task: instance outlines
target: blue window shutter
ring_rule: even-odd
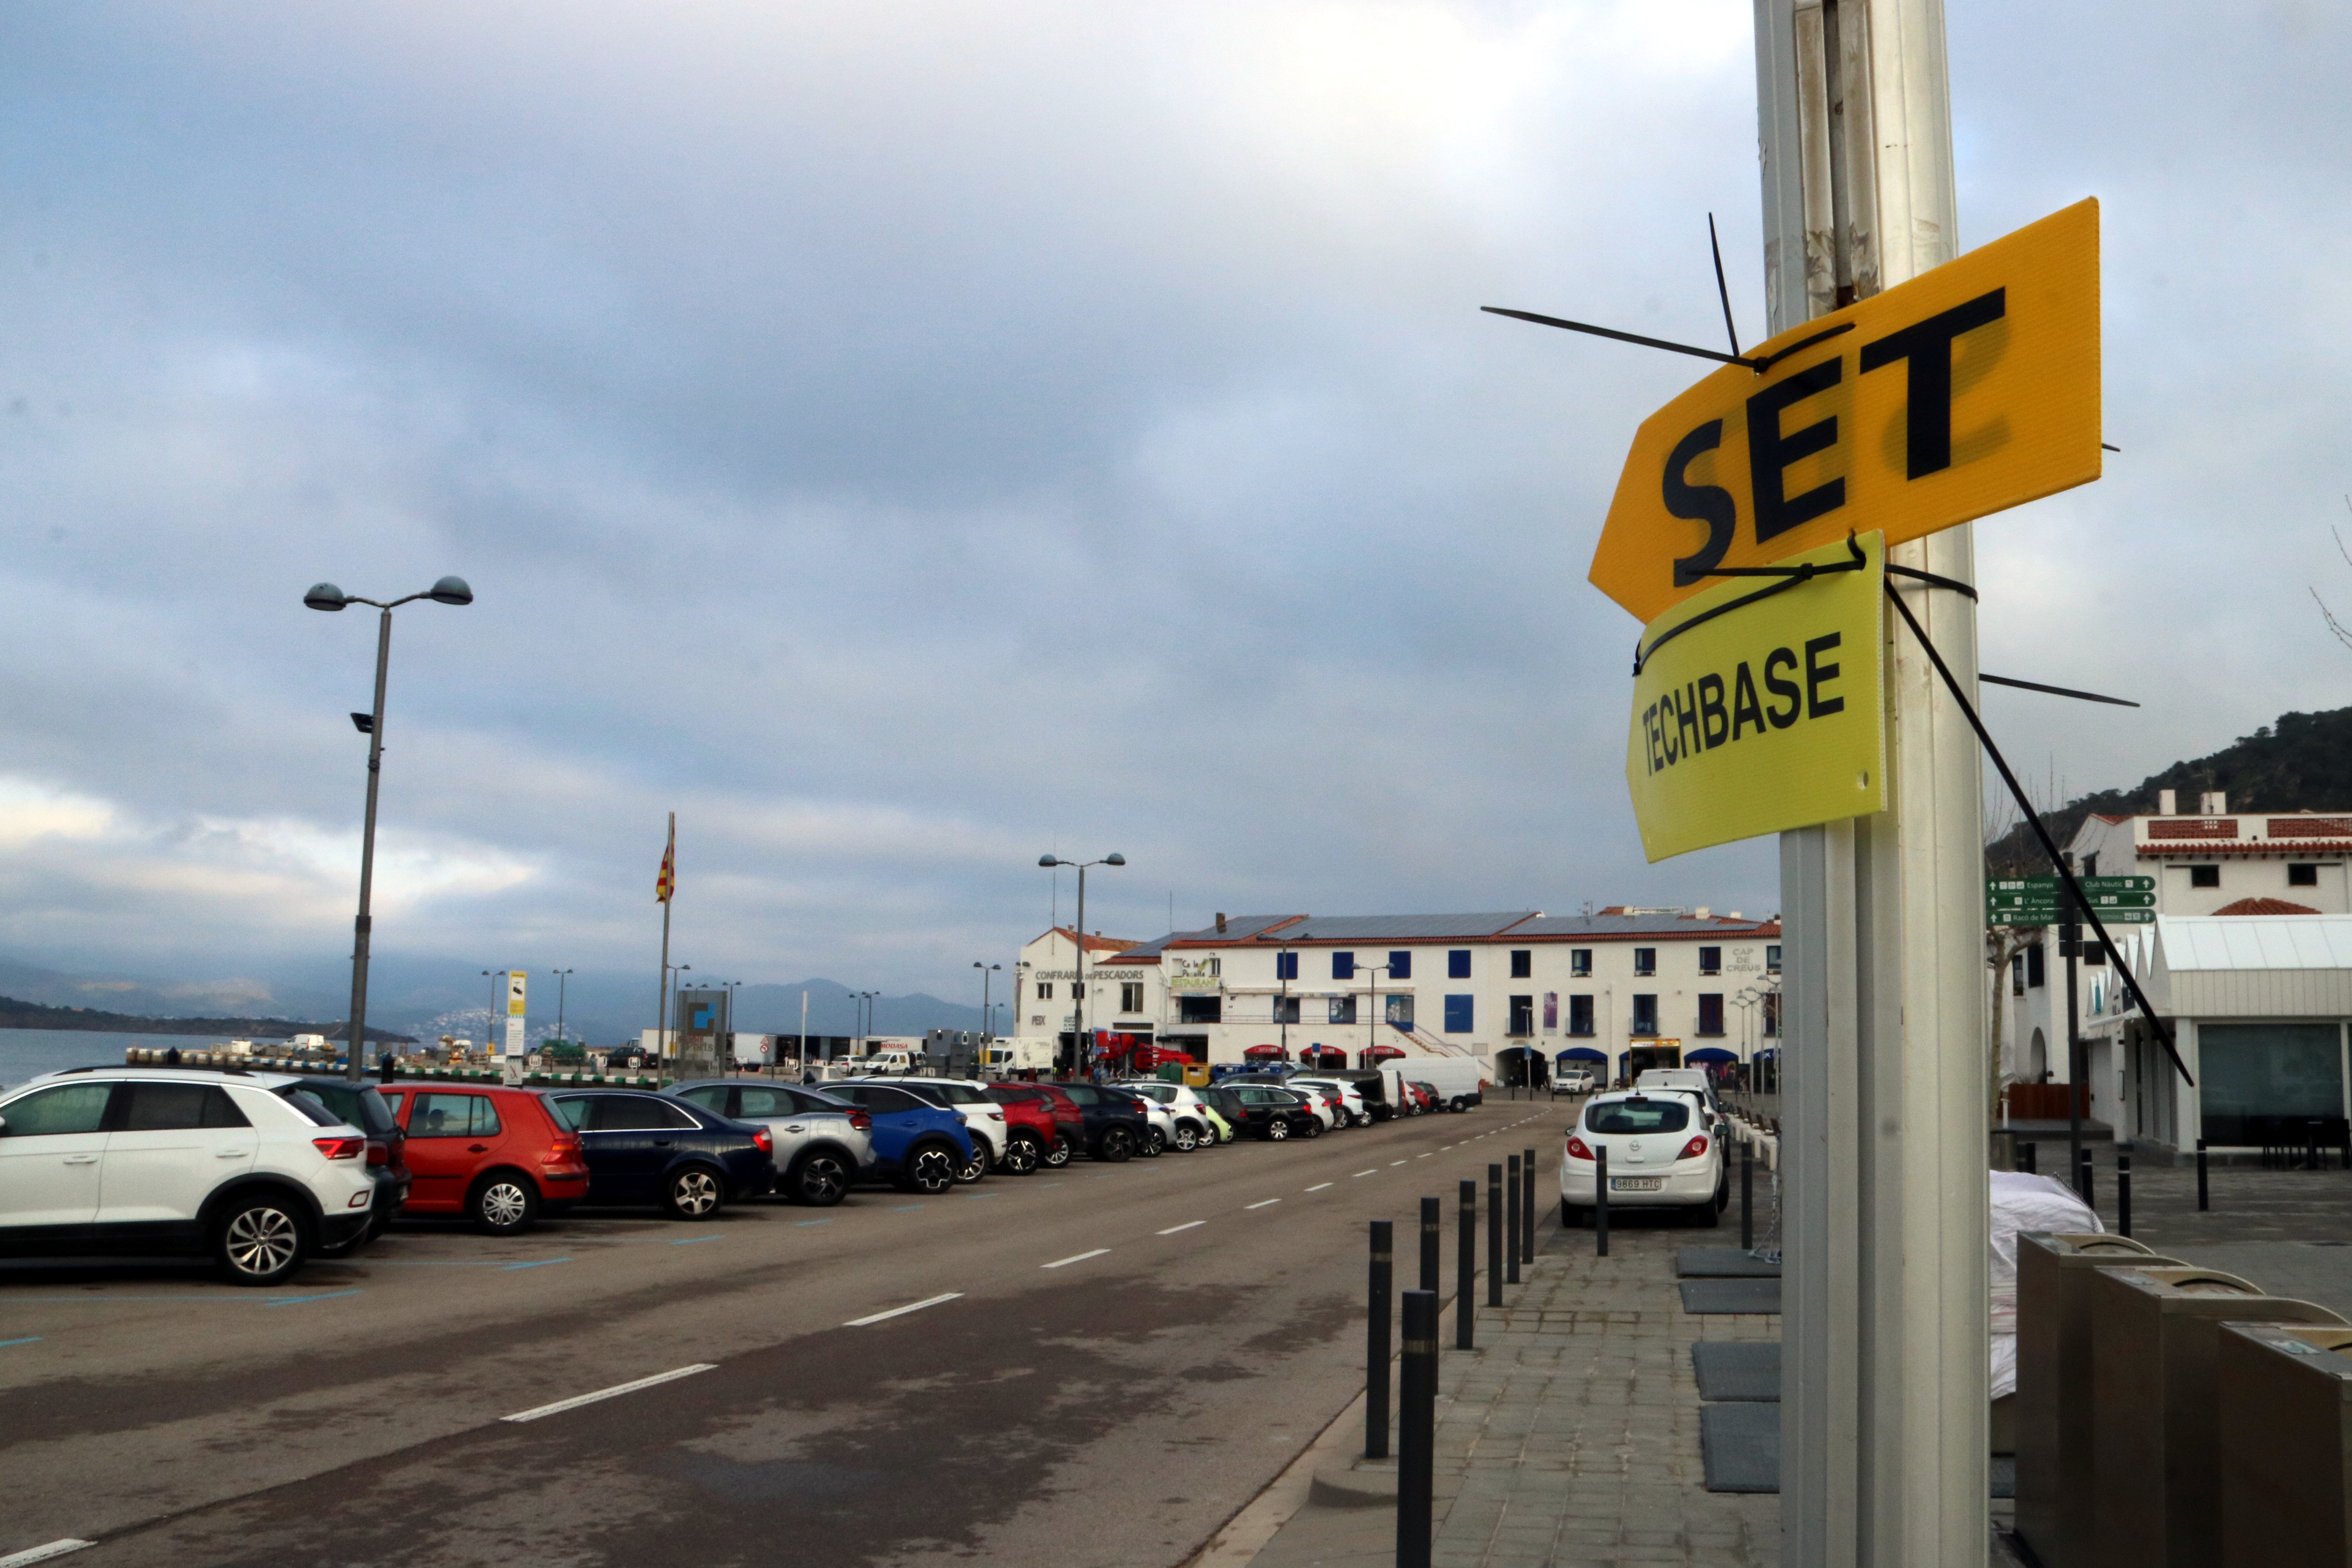
[[[1286,953],[1277,953],[1277,980],[1295,980],[1297,976],[1297,954]]]
[[[1355,968],[1355,955],[1350,952],[1334,952],[1331,958],[1331,973],[1334,980],[1345,980],[1353,978]]]
[[[1469,994],[1447,994],[1444,999],[1444,1031],[1450,1034],[1471,1033],[1474,1028],[1474,997]]]
[[[1448,977],[1454,979],[1471,979],[1471,953],[1469,950],[1450,950],[1448,956]]]
[[[1408,951],[1392,951],[1387,955],[1391,980],[1410,979],[1412,974],[1412,953]]]

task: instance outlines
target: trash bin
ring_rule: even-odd
[[[2093,1435],[2090,1421],[2089,1279],[2098,1269],[2179,1264],[2128,1238],[2103,1233],[2020,1232],[2017,1246],[2017,1389],[2014,1410],[2015,1527],[2044,1568],[2084,1568],[2093,1561],[2091,1512]]]
[[[2221,1555],[2217,1365],[2220,1325],[2226,1321],[2342,1324],[2338,1315],[2311,1302],[2266,1295],[2258,1286],[2220,1270],[2186,1267],[2100,1270],[2090,1277],[2093,1448],[2093,1522],[2099,1568],[2213,1568]]]
[[[2217,1338],[2218,1436],[2223,1568],[2339,1568],[2352,1561],[2352,1328],[2305,1327],[2266,1322],[2224,1322]]]

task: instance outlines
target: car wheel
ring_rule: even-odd
[[[1715,1228],[1718,1226],[1720,1211],[1712,1198],[1692,1207],[1687,1211],[1687,1224],[1701,1228]]]
[[[976,1139],[972,1141],[973,1152],[971,1158],[959,1161],[953,1178],[955,1184],[966,1185],[976,1184],[986,1175],[990,1163],[985,1144]]]
[[[1449,1109],[1452,1113],[1459,1114],[1466,1112],[1467,1107],[1465,1099],[1456,1096],[1449,1103]]]
[[[1123,1163],[1131,1158],[1135,1152],[1135,1141],[1132,1132],[1123,1126],[1114,1126],[1106,1130],[1098,1140],[1096,1150],[1096,1158],[1109,1163]]]
[[[1043,1163],[1046,1168],[1058,1170],[1067,1165],[1075,1154],[1075,1147],[1070,1138],[1057,1136],[1052,1149],[1044,1155]]]
[[[216,1235],[215,1250],[223,1272],[232,1283],[251,1286],[273,1286],[289,1277],[300,1266],[309,1251],[302,1215],[292,1203],[272,1196],[260,1196],[236,1203],[223,1219]]]
[[[514,1235],[529,1229],[536,1221],[539,1195],[530,1182],[509,1171],[493,1173],[478,1183],[467,1199],[467,1216],[477,1230],[494,1236]]]
[[[1276,1118],[1269,1121],[1266,1126],[1265,1134],[1267,1139],[1276,1141],[1286,1141],[1290,1135],[1290,1128],[1287,1121],[1280,1118]]]
[[[1177,1125],[1172,1146],[1180,1152],[1191,1152],[1199,1146],[1201,1140],[1198,1131],[1189,1122],[1183,1122]]]
[[[1559,1226],[1564,1229],[1581,1229],[1588,1224],[1586,1209],[1569,1205],[1563,1198],[1560,1206]]]
[[[724,1203],[723,1186],[718,1173],[706,1166],[688,1166],[673,1173],[665,1184],[664,1205],[674,1218],[688,1220],[701,1220],[710,1218],[719,1213]]]
[[[953,1184],[960,1157],[945,1145],[927,1145],[908,1155],[905,1174],[899,1183],[905,1190],[930,1194],[945,1192]]]
[[[1323,1128],[1320,1119],[1309,1118],[1305,1122],[1300,1131],[1301,1136],[1307,1139],[1318,1138],[1322,1133]]]
[[[847,1161],[838,1154],[822,1150],[806,1154],[793,1168],[789,1179],[788,1194],[809,1206],[834,1206],[845,1197],[854,1178]]]
[[[1027,1135],[1015,1136],[1009,1142],[1002,1166],[1009,1174],[1026,1175],[1034,1173],[1043,1158],[1038,1141]]]
[[[1146,1158],[1158,1158],[1164,1152],[1168,1142],[1166,1134],[1155,1125],[1148,1130],[1140,1151]]]

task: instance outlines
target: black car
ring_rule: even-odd
[[[1114,1163],[1122,1162],[1149,1148],[1152,1131],[1150,1117],[1135,1098],[1088,1082],[1055,1082],[1049,1085],[1078,1107],[1083,1117],[1087,1152],[1096,1159]]]
[[[677,1218],[702,1219],[715,1215],[724,1204],[769,1192],[776,1181],[772,1136],[766,1129],[734,1121],[675,1096],[629,1089],[541,1090],[559,1123],[579,1133],[590,1176],[584,1203],[595,1205],[660,1205]]]
[[[1229,1089],[1242,1116],[1234,1124],[1263,1138],[1279,1141],[1294,1137],[1315,1138],[1322,1132],[1322,1122],[1303,1091],[1266,1085],[1243,1084]]]
[[[413,1175],[404,1162],[405,1134],[374,1084],[353,1084],[345,1079],[311,1076],[278,1089],[281,1095],[303,1094],[320,1102],[340,1121],[362,1130],[367,1136],[366,1161],[369,1173],[376,1182],[368,1226],[352,1247],[375,1239],[407,1204]]]

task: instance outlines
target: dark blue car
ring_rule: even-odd
[[[559,1121],[579,1133],[590,1175],[584,1204],[594,1205],[660,1205],[679,1219],[705,1219],[716,1215],[725,1203],[769,1192],[776,1180],[772,1135],[763,1128],[736,1121],[667,1094],[620,1089],[542,1091]]]
[[[904,1190],[929,1194],[946,1192],[958,1172],[974,1160],[974,1150],[960,1112],[929,1103],[901,1088],[846,1079],[816,1086],[822,1096],[866,1111],[872,1120],[870,1134],[875,1162],[866,1176],[894,1183]]]

